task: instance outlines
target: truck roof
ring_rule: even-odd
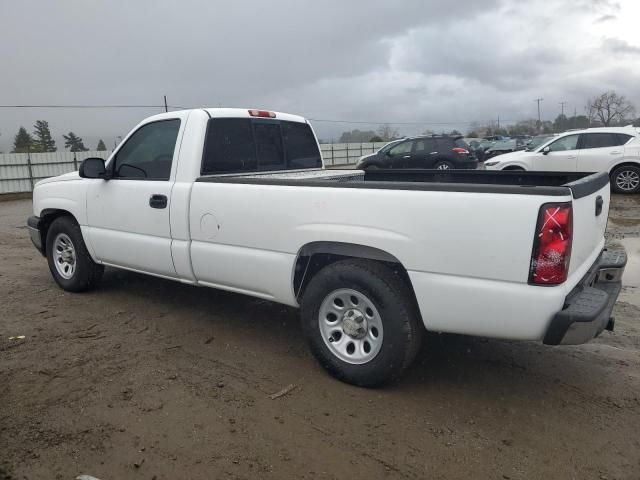
[[[212,118],[272,118],[276,120],[283,120],[303,123],[307,123],[307,120],[301,116],[270,110],[246,108],[219,108],[201,107],[203,108],[186,109],[163,113],[148,117],[144,121],[145,124],[150,120],[159,120],[167,118],[172,118],[172,114],[178,111],[186,111],[199,110],[204,111]],[[268,112],[274,114],[276,117],[263,117],[255,115],[251,115],[250,112]]]

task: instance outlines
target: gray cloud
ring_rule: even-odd
[[[256,106],[300,113],[313,118],[397,122],[424,122],[421,126],[400,128],[407,133],[422,131],[429,122],[458,122],[460,129],[469,121],[500,117],[509,121],[533,116],[535,109],[533,98],[544,96],[543,111],[547,119],[558,114],[557,101],[567,101],[580,112],[588,98],[606,89],[616,89],[638,104],[636,83],[640,78],[640,69],[622,58],[634,52],[639,38],[618,23],[639,13],[634,2],[584,1],[578,9],[575,1],[462,0],[453,9],[450,0],[396,2],[381,0],[366,1],[250,0],[230,2],[195,0],[172,2],[167,0],[46,2],[28,0],[2,3],[0,7],[0,104],[30,103],[159,104],[166,93],[171,104],[189,106]],[[159,112],[160,108],[123,110],[0,110],[0,150],[7,150],[20,124],[30,128],[37,118],[48,119],[57,138],[71,129],[92,146],[102,136],[109,144],[145,116]],[[320,136],[329,138],[354,125],[315,122]],[[614,18],[594,24],[606,15]]]

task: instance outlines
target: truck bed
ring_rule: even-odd
[[[197,182],[232,183],[267,185],[383,189],[494,193],[554,196],[565,196],[570,192],[574,199],[581,198],[599,190],[610,181],[606,173],[549,172],[466,170],[376,170],[372,171],[352,170],[331,170],[315,169],[297,171],[205,176],[198,178]]]

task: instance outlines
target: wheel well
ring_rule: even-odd
[[[60,209],[46,209],[41,212],[39,228],[41,238],[42,250],[43,255],[46,256],[46,241],[48,229],[55,219],[64,216],[69,216],[75,219],[75,217],[68,211]]]
[[[525,171],[525,169],[519,166],[508,166],[503,169],[504,170],[521,171]]]
[[[317,272],[329,264],[346,259],[353,258],[365,259],[385,264],[395,272],[406,284],[415,301],[415,294],[407,271],[400,261],[394,256],[380,249],[363,245],[338,242],[313,242],[306,245],[299,251],[294,270],[293,287],[296,298],[300,298],[309,282]]]
[[[617,168],[625,166],[632,166],[638,168],[640,168],[640,164],[636,162],[625,162],[615,165],[610,169],[609,174],[611,175]]]

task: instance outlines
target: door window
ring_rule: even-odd
[[[180,119],[174,119],[155,122],[144,125],[134,132],[116,154],[114,161],[113,174],[115,178],[158,180],[169,180],[172,162],[180,124]]]
[[[621,144],[619,138],[618,140],[618,135],[611,133],[588,133],[586,134],[582,134],[581,145],[581,149],[585,149],[600,148],[616,146]]]
[[[389,155],[393,157],[409,154],[411,153],[413,142],[411,141],[405,141],[395,146],[389,150]]]
[[[557,140],[549,145],[551,152],[564,151],[571,150],[575,150],[576,148],[579,135],[568,135]]]

